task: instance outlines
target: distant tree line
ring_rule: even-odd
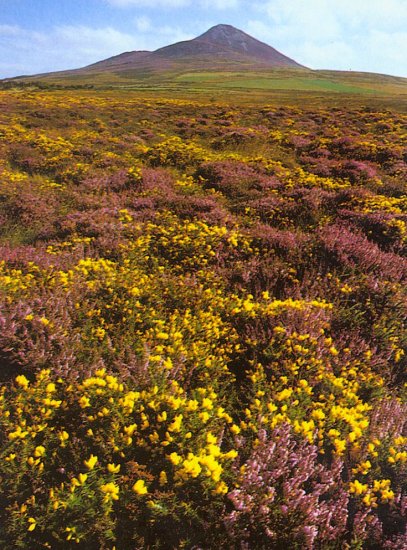
[[[67,85],[51,83],[32,81],[21,81],[13,79],[9,79],[0,81],[0,89],[4,90],[20,88],[24,89],[28,88],[32,89],[45,90],[72,89],[94,89],[94,84],[83,84]]]

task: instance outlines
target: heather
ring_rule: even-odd
[[[218,101],[167,99],[109,92],[23,90],[1,92],[0,138],[0,455],[0,540],[2,548],[84,548],[88,549],[191,548],[397,549],[406,547],[407,383],[405,365],[407,207],[405,130],[407,117],[395,109],[356,105],[331,106],[262,104],[251,107]]]

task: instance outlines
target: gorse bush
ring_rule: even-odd
[[[407,418],[405,361],[406,335],[406,213],[404,135],[405,115],[390,110],[350,108],[241,107],[190,101],[118,97],[112,92],[3,90],[0,161],[0,548],[168,549],[187,548],[399,549],[406,547]]]
[[[152,386],[149,390],[135,391],[101,368],[93,376],[71,384],[57,378],[54,383],[49,371],[44,370],[31,382],[23,375],[17,376],[15,390],[2,394],[2,434],[5,438],[2,472],[5,520],[1,529],[2,541],[9,541],[8,547],[41,547],[70,546],[69,541],[82,542],[89,547],[108,547],[113,544],[164,545],[168,535],[162,521],[173,531],[173,546],[200,536],[210,520],[204,507],[214,506],[212,520],[222,508],[220,500],[227,491],[228,470],[236,455],[231,438],[232,419],[221,405],[217,394],[210,388],[196,388],[187,394],[175,381]],[[127,523],[131,531],[120,532]]]

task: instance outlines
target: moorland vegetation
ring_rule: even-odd
[[[82,548],[91,549],[178,548],[405,549],[407,434],[405,354],[407,215],[406,115],[394,108],[367,101],[314,105],[262,101],[253,106],[214,99],[173,99],[110,91],[22,89],[0,91],[0,488],[0,546],[4,549]]]

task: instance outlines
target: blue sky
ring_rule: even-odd
[[[377,72],[407,77],[407,0],[190,0],[0,0],[0,78],[79,67],[126,51],[146,49],[150,50],[182,40],[193,38],[217,23],[231,24],[274,47],[300,63],[315,69],[332,69]]]

